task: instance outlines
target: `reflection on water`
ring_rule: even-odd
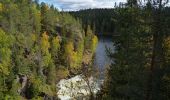
[[[98,45],[96,50],[94,62],[95,68],[96,66],[99,70],[100,74],[100,78],[104,78],[104,74],[106,67],[110,65],[111,63],[111,61],[107,55],[106,48],[110,48],[113,52],[114,51],[112,39],[111,37],[100,36],[99,38],[98,36],[99,40]]]
[[[59,98],[62,100],[72,100],[76,98],[76,100],[86,100],[85,98],[89,97],[90,92],[89,90],[89,86],[87,85],[87,81],[85,81],[81,74],[76,76],[69,79],[65,79],[61,80],[60,81],[57,85],[58,90],[59,89],[57,93]],[[103,37],[99,37],[99,40],[98,47],[97,47],[94,61],[94,65],[99,69],[100,73],[101,73],[99,77],[101,79],[97,79],[93,77],[90,77],[88,80],[90,84],[90,86],[94,94],[95,94],[99,91],[102,84],[103,84],[104,76],[104,71],[107,65],[109,65],[111,62],[108,56],[107,57],[106,48],[111,48],[112,51],[114,51],[113,45],[112,41],[110,37],[105,37],[101,36]]]

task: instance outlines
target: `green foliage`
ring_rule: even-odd
[[[105,9],[101,8],[97,8],[95,9],[88,9],[77,11],[70,11],[69,13],[78,19],[80,19],[82,22],[83,28],[86,29],[87,29],[88,25],[90,25],[93,30],[93,33],[101,35],[108,35],[117,34],[114,31],[115,27],[115,23],[112,20],[113,16],[114,18],[115,13],[115,9],[103,8]]]
[[[54,37],[52,41],[52,50],[53,48],[52,52],[54,53],[55,56],[55,52],[57,54],[60,49],[60,39],[57,35],[57,37]]]
[[[170,37],[169,36],[167,37],[166,38],[164,42],[164,45],[163,45],[165,52],[165,58],[166,60],[165,61],[166,65],[164,66],[165,72],[165,73],[161,79],[162,83],[161,85],[161,89],[159,90],[161,90],[161,94],[163,98],[163,99],[168,100],[170,99],[169,92],[170,94],[170,76],[169,72],[170,70],[169,66],[170,62],[170,57],[169,59],[170,55],[169,57],[170,53]]]
[[[97,37],[94,36],[92,31],[90,28],[88,32],[89,36],[85,36],[85,33],[83,29],[80,21],[76,19],[68,13],[59,12],[53,5],[50,6],[44,3],[40,4],[37,3],[37,0],[0,0],[0,55],[0,100],[8,99],[15,100],[28,99],[39,100],[43,98],[42,95],[43,94],[53,97],[56,96],[56,81],[69,76],[71,72],[76,73],[80,70],[84,54],[85,48],[85,38],[88,38],[90,44],[89,49],[93,52],[95,51],[95,47],[97,44]],[[22,81],[18,81],[23,79],[21,78],[25,78],[28,80]],[[23,93],[19,94],[18,89]]]
[[[141,9],[136,0],[129,0],[125,5],[121,5],[115,9],[115,14],[114,19],[115,25],[115,32],[120,34],[116,37],[114,39],[115,52],[109,51],[109,56],[113,62],[108,69],[106,79],[104,83],[103,88],[101,91],[102,97],[100,97],[104,100],[108,99],[109,100],[169,100],[169,73],[169,59],[168,55],[169,49],[169,35],[165,36],[169,31],[164,31],[170,28],[166,26],[167,22],[163,19],[169,19],[169,17],[163,15],[167,13],[165,13],[164,6],[162,5],[155,9],[154,4],[149,3]],[[155,3],[157,6],[160,2],[158,4]]]
[[[57,11],[53,6],[49,7],[47,4],[43,3],[41,5],[41,26],[42,24],[41,28],[41,32],[47,32],[51,34],[56,34],[55,25],[58,21],[59,18],[56,16],[58,16],[58,12]]]
[[[4,74],[5,75],[9,75],[11,67],[11,54],[12,52],[10,48],[11,46],[11,41],[12,43],[11,38],[11,37],[5,33],[1,28],[0,30],[0,73]]]
[[[93,53],[94,53],[98,43],[98,39],[97,36],[94,35],[89,25],[86,32],[85,43],[85,49]]]
[[[18,89],[19,89],[20,85],[19,83],[18,84],[16,79],[13,80],[12,82],[12,88],[10,90],[9,94],[7,94],[6,98],[8,100],[9,98],[14,100],[17,100],[23,98],[17,92]],[[7,98],[8,98],[8,99]]]

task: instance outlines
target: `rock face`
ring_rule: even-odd
[[[82,75],[78,75],[69,79],[64,79],[60,80],[60,81],[57,85],[58,90],[59,90],[57,94],[58,94],[58,97],[62,100],[75,100],[73,99],[80,100],[86,100],[91,94],[90,89],[93,93],[94,96],[100,89],[100,86],[102,83],[103,82],[92,77],[88,78],[88,80],[86,79],[85,81],[85,77]]]

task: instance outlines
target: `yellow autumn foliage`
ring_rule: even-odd
[[[68,42],[65,46],[65,54],[67,62],[68,63],[70,67],[74,66],[75,61],[75,57],[76,53],[75,54],[74,49],[73,42]]]
[[[96,35],[92,38],[92,51],[95,52],[98,42],[98,39]]]
[[[56,52],[57,53],[60,48],[60,40],[58,36],[56,37],[54,37],[52,41],[52,44],[53,52]]]
[[[31,34],[31,38],[34,43],[37,39],[37,36],[35,34]]]
[[[76,52],[74,46],[72,41],[68,42],[65,46],[65,57],[67,61],[66,63],[70,66],[69,67],[76,69],[78,69],[79,68],[82,61],[84,47],[83,44],[83,42],[80,42],[78,46],[78,50]]]
[[[46,67],[48,67],[48,66],[50,63],[52,59],[51,60],[51,55],[49,51],[50,46],[49,37],[45,31],[42,35],[40,45],[43,57],[42,55],[42,65]]]
[[[84,47],[84,41],[80,41],[78,44],[77,57],[77,62],[80,67],[81,64],[83,59]]]
[[[0,12],[2,12],[3,8],[3,6],[1,2],[0,4]]]
[[[48,52],[49,47],[50,49],[50,44],[48,40],[49,40],[49,37],[45,31],[42,35],[41,40],[41,51],[44,53]]]

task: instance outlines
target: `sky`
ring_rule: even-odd
[[[69,11],[73,11],[82,9],[95,8],[113,8],[115,4],[115,2],[119,3],[120,2],[126,2],[126,0],[39,0],[39,2],[44,2],[51,5],[52,4],[57,8],[60,10]]]

